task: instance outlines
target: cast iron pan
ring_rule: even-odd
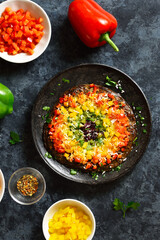
[[[73,181],[83,183],[90,184],[94,184],[107,183],[115,180],[119,178],[124,175],[131,170],[140,159],[145,151],[149,140],[151,128],[151,118],[148,103],[144,94],[137,84],[128,76],[120,70],[105,65],[95,64],[85,64],[76,66],[61,72],[52,78],[41,90],[38,95],[35,103],[33,107],[32,116],[32,132],[34,141],[37,149],[39,153],[42,158],[49,166],[49,167],[62,176]],[[63,165],[57,162],[56,160],[45,157],[46,150],[44,146],[42,138],[43,128],[44,122],[43,117],[46,113],[42,108],[45,106],[49,106],[52,108],[65,91],[75,86],[83,84],[93,83],[99,85],[105,86],[106,79],[107,74],[113,81],[117,82],[120,81],[122,88],[125,92],[120,94],[132,108],[136,116],[139,123],[137,126],[138,134],[138,144],[134,144],[134,146],[132,150],[128,156],[126,161],[122,165],[120,171],[106,172],[105,177],[99,175],[97,180],[93,179],[89,173],[85,173],[79,172],[75,175],[70,175],[70,169]],[[145,123],[146,127],[142,127],[138,114],[139,112],[134,109],[133,105],[137,107],[143,107],[140,115],[144,117],[143,123]],[[61,80],[64,78],[70,80],[70,83],[65,83]],[[113,87],[108,87],[112,90],[116,92],[121,92],[119,90]],[[52,92],[55,95],[51,95]]]

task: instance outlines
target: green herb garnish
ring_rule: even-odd
[[[106,78],[107,82],[105,83],[107,86],[111,86],[115,87],[116,86],[116,82],[112,81],[112,79],[108,76],[106,76]]]
[[[131,201],[133,202],[128,202],[128,204],[126,205],[117,198],[115,198],[114,202],[113,200],[114,210],[119,211],[117,210],[121,210],[123,213],[123,218],[125,218],[126,212],[129,208],[131,208],[135,210],[137,210],[140,205],[139,203],[135,202]]]
[[[93,179],[98,180],[98,174],[96,172],[92,172],[91,175]]]
[[[55,94],[51,92],[50,95],[54,95]]]
[[[79,143],[81,147],[83,146],[84,142],[84,140],[80,140]]]
[[[70,169],[70,174],[72,175],[76,175],[77,173],[77,171],[73,169]]]
[[[134,144],[136,142],[138,138],[136,137],[133,141]]]
[[[18,134],[12,131],[10,133],[10,138],[11,138],[9,142],[9,143],[13,145],[17,143],[22,142],[22,140],[20,140],[20,138]]]
[[[137,112],[138,111],[141,111],[142,109],[142,107],[136,107]]]
[[[70,83],[70,80],[63,78],[62,81],[66,83]]]
[[[145,133],[146,135],[147,131],[146,129],[145,129],[143,129],[143,133]]]
[[[50,109],[50,107],[48,106],[44,106],[42,109],[45,111],[49,111]]]
[[[119,89],[121,92],[123,90],[121,86],[118,86],[121,84],[119,84],[114,81],[112,81],[112,79],[108,76],[106,76],[107,83],[106,81],[105,85],[115,87]]]
[[[60,84],[59,82],[58,86],[62,85]]]
[[[47,152],[45,153],[45,157],[46,157],[51,159],[52,157],[52,155]]]

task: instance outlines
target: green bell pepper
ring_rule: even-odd
[[[4,118],[7,114],[11,114],[13,111],[14,96],[13,95],[9,88],[4,85],[1,82],[0,85],[0,119]]]

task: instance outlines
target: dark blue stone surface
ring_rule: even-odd
[[[41,226],[43,217],[48,207],[58,200],[65,198],[75,198],[87,204],[91,209],[95,216],[97,225],[94,240],[156,240],[160,239],[160,135],[159,127],[160,123],[160,56],[159,52],[160,46],[160,2],[156,0],[147,1],[143,0],[116,0],[112,1],[96,0],[100,5],[115,16],[118,21],[118,27],[117,32],[113,39],[120,49],[119,53],[114,52],[109,45],[95,49],[90,49],[83,45],[73,31],[67,17],[67,13],[68,7],[71,1],[45,0],[35,0],[48,14],[52,24],[52,36],[50,44],[44,54],[34,61],[26,64],[13,64],[0,59],[0,82],[6,85],[11,89],[15,96],[14,111],[11,115],[0,121],[0,167],[4,174],[6,182],[6,186],[4,198],[0,204],[0,240],[40,240],[44,239]],[[152,132],[150,142],[146,151],[142,158],[130,174],[109,185],[89,186],[71,182],[54,173],[41,159],[36,150],[32,139],[31,126],[31,113],[33,104],[39,91],[46,82],[53,76],[60,71],[64,69],[82,63],[103,63],[118,68],[128,74],[137,82],[144,92],[149,102],[152,116]],[[14,171],[25,166],[33,167],[39,170],[45,177],[47,186],[46,192],[43,198],[37,203],[31,206],[22,206],[13,201],[9,195],[7,186],[9,178]],[[137,211],[129,211],[123,220],[121,212],[117,212],[112,209],[112,201],[117,197],[126,203],[129,201],[138,201],[141,205]],[[10,131],[18,132],[23,140],[23,142],[14,146],[9,146],[9,139]]]

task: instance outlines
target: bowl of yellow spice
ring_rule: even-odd
[[[13,173],[9,180],[8,187],[9,192],[10,194],[13,199],[14,200],[20,204],[26,205],[30,205],[35,203],[39,201],[43,196],[45,192],[46,188],[46,185],[45,180],[42,174],[37,170],[33,168],[29,167],[27,167],[19,169]]]
[[[44,236],[46,240],[71,240],[69,239],[76,240],[92,240],[95,232],[96,225],[94,216],[90,209],[83,203],[79,201],[72,199],[65,199],[57,202],[52,205],[47,211],[44,216],[42,226]]]

